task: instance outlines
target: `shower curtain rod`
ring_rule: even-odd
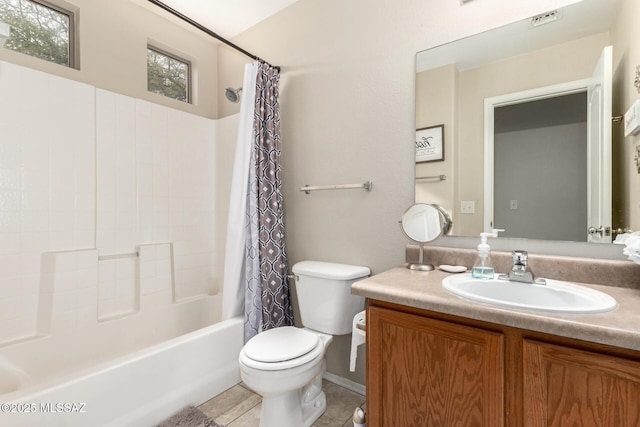
[[[230,47],[255,60],[269,64],[268,62],[242,48],[207,28],[178,11],[158,0],[148,0],[148,1],[175,16],[222,42]],[[280,66],[273,66],[279,73],[280,69]]]

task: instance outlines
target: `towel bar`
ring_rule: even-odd
[[[351,184],[335,185],[315,186],[311,186],[307,185],[300,188],[300,191],[304,191],[307,195],[312,191],[323,190],[327,190],[350,189],[359,189],[363,188],[367,191],[371,191],[372,187],[372,181],[368,181],[362,184]]]
[[[442,174],[441,175],[425,176],[420,177],[416,177],[416,181],[419,180],[429,180],[436,179],[440,181],[443,181],[447,179],[446,176],[447,175]]]

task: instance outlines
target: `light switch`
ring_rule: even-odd
[[[461,201],[461,214],[474,214],[475,212],[475,202],[473,201]]]
[[[516,200],[510,200],[510,209],[513,210],[517,210],[518,208],[518,201]]]

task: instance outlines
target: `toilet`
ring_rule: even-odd
[[[242,381],[250,388],[262,396],[262,406],[260,418],[260,427],[308,427],[322,415],[326,408],[326,397],[322,389],[322,377],[326,369],[325,352],[335,335],[351,334],[353,317],[363,309],[364,301],[362,297],[351,295],[350,290],[352,283],[369,275],[370,271],[368,267],[313,261],[303,261],[293,265],[293,270],[301,320],[303,328],[283,327],[268,330],[255,336],[246,343],[240,353],[239,362]]]

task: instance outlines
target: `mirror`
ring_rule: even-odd
[[[596,67],[607,46],[612,45],[612,106],[601,110],[603,116],[622,115],[630,106],[629,93],[633,86],[633,76],[629,77],[629,48],[634,36],[636,18],[625,18],[630,12],[637,9],[632,0],[583,0],[567,7],[417,53],[416,59],[416,122],[415,203],[436,203],[451,213],[454,224],[452,235],[475,236],[492,228],[506,228],[505,237],[521,237],[548,240],[611,242],[614,230],[629,228],[631,204],[622,194],[620,182],[625,180],[620,167],[612,167],[612,163],[632,162],[614,148],[624,143],[622,126],[605,119],[603,129],[592,131],[590,123],[596,122],[587,113],[591,95],[587,86],[595,77]],[[575,95],[569,102],[580,101],[579,111],[563,117],[553,113],[524,124],[521,118],[533,116],[535,110],[549,113],[552,103],[560,105],[556,111],[566,111],[568,103],[551,102],[552,93]],[[569,138],[573,144],[561,148],[573,163],[569,166],[561,161],[558,171],[574,170],[574,185],[556,185],[566,180],[548,169],[551,159],[559,159],[559,153],[550,150]],[[613,139],[613,155],[611,144],[598,147],[598,155],[587,154],[586,135],[598,132]],[[516,134],[516,140],[527,141],[523,151],[506,154],[497,147],[505,133]],[[557,129],[577,128],[577,134],[553,140],[541,133],[540,127]],[[425,130],[430,133],[436,154],[425,160]],[[517,174],[509,175],[493,168],[502,158]],[[589,171],[596,167],[604,168],[600,181],[590,185]],[[539,107],[506,109],[507,106],[525,106],[521,98],[538,101]],[[577,212],[568,214],[568,205],[582,206]],[[503,122],[510,117],[519,117],[520,123]],[[524,179],[525,169],[531,169],[533,176]],[[595,159],[600,163],[587,166],[587,159]],[[577,144],[582,145],[579,153],[573,150]],[[589,185],[598,190],[591,196]],[[579,223],[577,230],[567,230]]]
[[[429,271],[434,269],[434,265],[424,264],[424,244],[432,241],[444,234],[448,234],[451,229],[452,224],[449,216],[441,207],[436,205],[419,203],[413,205],[406,210],[402,216],[401,223],[401,227],[405,235],[410,239],[419,243],[420,247],[419,256],[419,262],[416,264],[408,264],[409,269],[422,271]]]

